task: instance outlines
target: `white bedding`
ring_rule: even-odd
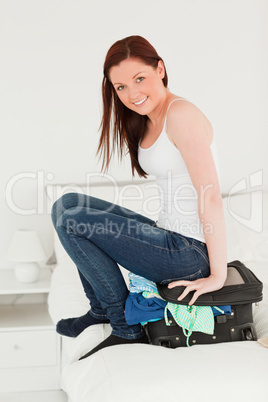
[[[195,345],[189,348],[185,347],[171,349],[150,345],[122,345],[106,348],[86,359],[78,361],[80,357],[98,344],[111,333],[110,324],[100,324],[88,328],[75,339],[62,337],[64,355],[62,379],[62,385],[72,402],[120,402],[153,401],[157,402],[168,401],[233,402],[253,400],[259,402],[268,402],[268,348],[263,347],[256,341],[232,342],[209,345]],[[253,305],[254,322],[258,338],[268,337],[268,287],[267,220],[264,219],[265,226],[259,235],[226,216],[228,245],[228,262],[238,258],[251,269],[264,284],[264,299],[258,306]],[[53,273],[49,302],[50,315],[55,323],[62,318],[78,316],[84,314],[90,307],[85,296],[74,264],[55,239],[55,246],[58,263]],[[128,271],[122,269],[125,279]]]
[[[68,357],[64,363],[63,378],[63,386],[72,402],[136,402],[139,394],[139,401],[152,401],[161,402],[167,398],[171,401],[194,401],[197,396],[199,401],[237,401],[251,398],[259,402],[268,402],[268,350],[255,341],[244,342],[222,343],[211,345],[196,345],[189,348],[184,347],[170,350],[166,348],[150,345],[122,345],[104,349],[84,360],[78,361],[80,357],[106,338],[111,332],[110,324],[101,324],[90,327],[84,331],[76,339],[63,337],[63,348]],[[88,302],[84,294],[75,268],[71,261],[66,260],[57,266],[53,274],[52,284],[49,299],[50,313],[55,323],[63,317],[79,316],[88,310]],[[258,338],[268,336],[268,287],[267,282],[264,286],[264,299],[258,306],[253,308],[254,318]],[[267,265],[263,263],[246,263],[264,283],[267,278]]]

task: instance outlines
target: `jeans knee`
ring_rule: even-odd
[[[56,223],[58,219],[67,209],[72,208],[78,205],[78,196],[80,196],[76,193],[67,193],[63,195],[53,203],[51,210],[51,216],[54,227],[56,228]]]

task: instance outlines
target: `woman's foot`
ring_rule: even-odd
[[[81,360],[88,357],[94,353],[106,347],[111,346],[122,344],[126,344],[141,343],[148,344],[149,342],[147,337],[145,334],[143,337],[136,339],[127,339],[115,336],[116,335],[111,335],[89,352],[80,358],[79,360]]]
[[[58,322],[56,326],[56,331],[61,335],[72,337],[75,337],[79,335],[83,330],[92,325],[96,324],[105,323],[110,323],[109,319],[100,318],[100,319],[97,318],[92,316],[89,311],[84,315],[80,317],[71,318],[67,319],[63,319]]]

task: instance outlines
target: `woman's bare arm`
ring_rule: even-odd
[[[208,251],[211,274],[208,278],[204,278],[193,281],[178,281],[170,283],[170,287],[179,286],[186,286],[185,290],[180,297],[179,300],[183,299],[190,291],[196,290],[192,299],[189,304],[193,304],[200,294],[220,289],[223,285],[225,281],[227,273],[227,249],[226,232],[222,201],[218,177],[208,138],[208,130],[212,129],[207,120],[200,110],[192,104],[183,100],[182,102],[174,102],[171,107],[168,118],[168,133],[172,138],[180,152],[185,162],[198,198],[198,211],[204,234]]]

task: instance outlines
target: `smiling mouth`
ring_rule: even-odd
[[[141,101],[133,103],[135,104],[133,105],[140,107],[138,106],[143,106],[147,100],[148,99],[148,95],[147,97],[143,98]]]

